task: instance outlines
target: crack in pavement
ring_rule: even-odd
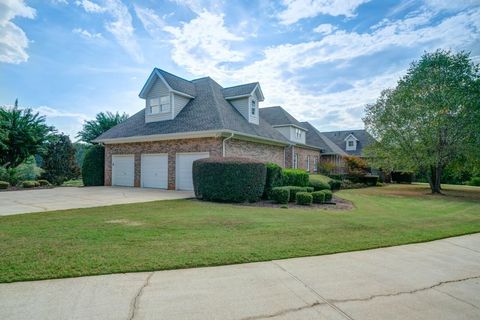
[[[414,294],[418,292],[434,289],[438,287],[446,284],[460,282],[480,278],[480,275],[475,276],[459,279],[443,281],[437,283],[431,286],[415,289],[414,290],[397,292],[389,294],[382,294],[374,295],[364,298],[341,299],[335,299],[327,300],[333,303],[339,303],[356,302],[360,302],[369,301],[377,298],[386,297],[391,297],[398,296],[406,294]]]
[[[275,313],[267,315],[252,316],[244,318],[239,319],[242,320],[254,320],[265,319],[283,315],[290,313],[299,311],[316,307],[317,306],[326,304],[318,301],[314,302],[314,303],[296,308],[285,309]]]
[[[130,305],[130,310],[129,315],[127,319],[129,320],[133,320],[135,316],[135,313],[138,308],[139,301],[142,294],[145,288],[149,285],[151,277],[153,276],[154,272],[151,272],[147,277],[135,296],[134,297]]]
[[[322,296],[314,289],[309,286],[304,282],[296,276],[280,265],[275,262],[276,261],[271,261],[272,263],[282,270],[288,274],[294,279],[302,284],[308,289],[322,300],[324,304],[328,305],[329,306],[336,311],[341,315],[347,319],[351,320],[355,320],[352,317],[328,300]]]

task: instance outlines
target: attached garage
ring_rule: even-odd
[[[186,190],[190,191],[193,190],[193,186],[192,167],[194,161],[200,159],[209,157],[209,152],[194,152],[190,153],[176,153],[176,190]]]
[[[134,187],[134,155],[112,155],[112,186],[129,186]]]
[[[168,185],[168,154],[141,154],[141,187],[148,188],[158,188],[167,189]]]

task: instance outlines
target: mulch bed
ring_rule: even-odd
[[[279,204],[275,203],[271,200],[261,200],[257,202],[253,203],[247,203],[235,204],[242,206],[258,207],[279,208],[284,209],[285,206],[288,206],[289,209],[297,209],[316,210],[320,209],[324,210],[339,211],[343,211],[350,210],[354,208],[353,204],[351,202],[334,196],[332,200],[332,204],[316,204],[314,203],[310,206],[301,205],[297,205],[294,203],[290,203],[287,205]]]
[[[31,188],[26,188],[20,187],[12,186],[6,189],[0,189],[0,192],[17,191],[26,191],[30,190],[45,189],[50,189],[55,187],[53,186],[42,186]]]

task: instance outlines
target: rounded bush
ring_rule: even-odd
[[[330,190],[323,190],[323,192],[325,195],[325,202],[330,202],[332,199],[333,194],[332,193]]]
[[[49,181],[44,179],[39,179],[41,180],[37,180],[40,186],[48,186],[50,185]]]
[[[270,198],[271,196],[270,194],[273,188],[281,186],[283,181],[283,169],[278,165],[274,163],[267,163],[266,166],[266,181],[264,191],[263,198]]]
[[[6,189],[8,188],[10,184],[8,182],[4,181],[0,181],[0,189]]]
[[[290,193],[288,188],[280,187],[276,187],[272,189],[270,193],[271,197],[271,199],[280,204],[288,204],[288,203],[290,199]]]
[[[280,187],[289,190],[290,198],[289,202],[295,202],[296,200],[296,194],[299,192],[308,192],[308,191],[307,187],[289,186],[283,186],[285,187]]]
[[[38,182],[29,180],[27,180],[22,182],[22,187],[25,188],[33,188],[37,186],[38,184],[39,186]]]
[[[332,191],[339,190],[341,187],[341,181],[339,180],[333,179],[329,181],[330,188]]]
[[[324,191],[316,191],[311,193],[313,199],[313,203],[317,203],[320,204],[325,202],[325,195]]]
[[[296,204],[301,205],[311,205],[313,200],[311,193],[305,192],[298,192],[296,195]]]
[[[304,187],[308,186],[309,182],[309,174],[305,171],[301,169],[284,169],[283,172],[284,177],[283,178],[283,185],[286,186],[295,186]]]
[[[87,151],[85,155],[82,167],[82,178],[84,186],[104,186],[104,157],[105,151],[103,146],[99,145],[92,145]]]
[[[253,202],[258,201],[263,194],[266,180],[266,168],[264,163],[253,159],[234,157],[228,157],[222,158],[206,158],[197,160],[193,162],[193,181],[195,194],[198,199],[223,202]]]
[[[473,186],[480,186],[480,177],[472,177],[470,181],[469,180],[468,185]]]
[[[330,185],[328,183],[318,180],[310,180],[309,182],[309,186],[312,187],[313,187],[314,191],[327,190],[328,190],[330,189]]]

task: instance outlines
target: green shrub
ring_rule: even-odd
[[[313,200],[311,193],[305,192],[297,192],[296,195],[296,204],[301,205],[311,205]]]
[[[310,189],[306,189],[309,187],[288,186],[282,186],[284,187],[279,187],[275,189],[285,189],[289,191],[290,199],[289,201],[291,202],[295,202],[296,200],[296,193],[301,192],[310,192],[307,190],[312,190],[309,188]]]
[[[326,190],[330,190],[330,186],[328,183],[318,180],[314,180],[310,179],[309,184],[310,187],[313,187],[314,191]]]
[[[330,189],[333,191],[339,190],[341,187],[341,181],[339,180],[333,179],[329,181]]]
[[[332,199],[333,194],[332,193],[330,190],[323,190],[323,192],[325,196],[325,202],[330,202]]]
[[[0,189],[7,189],[10,185],[8,182],[4,181],[0,181]]]
[[[282,186],[283,178],[283,169],[278,165],[274,163],[267,163],[266,166],[266,179],[264,191],[263,198],[270,198],[270,194],[273,188],[277,187]]]
[[[10,177],[10,175],[7,168],[6,168],[2,166],[0,166],[0,181],[9,181]]]
[[[360,182],[364,183],[369,186],[376,186],[377,183],[379,179],[379,176],[377,175],[367,175],[360,178]]]
[[[330,174],[329,177],[334,180],[337,180],[342,181],[344,179],[345,175],[341,174]]]
[[[316,191],[311,193],[313,201],[313,203],[324,203],[325,201],[325,195],[324,191]]]
[[[480,177],[472,177],[470,181],[469,180],[468,185],[473,186],[480,186]]]
[[[284,169],[283,172],[283,186],[295,186],[304,187],[308,186],[309,180],[309,175],[306,171],[299,169]]]
[[[305,187],[307,193],[308,191],[310,193],[315,191],[314,188],[309,186],[310,187]]]
[[[41,180],[37,180],[40,186],[48,186],[50,185],[49,181],[44,179],[39,179]]]
[[[85,155],[82,168],[82,179],[85,186],[104,186],[104,155],[105,151],[103,146],[99,145],[94,145],[89,148]]]
[[[367,185],[363,183],[356,183],[351,181],[347,179],[346,179],[341,182],[341,189],[356,189],[363,188],[367,187]]]
[[[25,181],[23,181],[21,185],[22,185],[23,188],[33,188],[40,185],[39,184],[37,181],[27,180]]]
[[[282,187],[276,187],[272,189],[270,193],[271,199],[280,204],[288,204],[288,203],[290,199],[290,192],[288,188]]]
[[[198,199],[223,202],[255,202],[261,197],[264,191],[266,176],[266,167],[264,163],[253,159],[234,157],[220,157],[216,158],[207,158],[194,161],[193,166],[193,181],[195,194]]]

